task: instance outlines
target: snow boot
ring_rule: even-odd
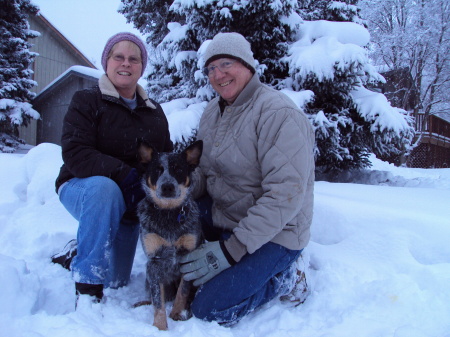
[[[280,301],[290,303],[296,307],[297,306],[305,302],[306,299],[309,295],[311,291],[310,290],[308,284],[306,280],[306,275],[304,271],[300,267],[300,261],[304,264],[302,255],[293,265],[295,268],[295,277],[296,279],[292,289],[289,293],[280,297]]]
[[[73,240],[69,241],[61,252],[56,254],[51,257],[51,260],[53,263],[61,265],[64,268],[70,271],[70,265],[73,258],[77,253],[77,242],[74,238]]]
[[[75,285],[76,294],[76,298],[75,309],[77,306],[80,295],[87,295],[92,297],[92,303],[100,303],[103,298],[103,291],[104,285],[102,284],[92,284],[80,283],[76,282]]]
[[[310,293],[306,279],[305,273],[303,271],[297,270],[296,275],[297,280],[293,288],[289,294],[281,296],[280,299],[283,302],[291,302],[295,307],[305,302],[306,299]]]

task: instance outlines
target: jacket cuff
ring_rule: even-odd
[[[225,248],[226,248],[226,254],[224,251],[224,253],[227,258],[227,253],[228,253],[236,263],[240,261],[241,259],[247,252],[246,246],[239,241],[234,234],[229,237],[230,238],[223,243]]]
[[[113,179],[111,176],[111,179],[115,180],[115,181],[119,186],[120,187],[124,184],[125,180],[125,179],[129,178],[130,175],[133,169],[132,167],[126,166],[124,164],[118,173]]]

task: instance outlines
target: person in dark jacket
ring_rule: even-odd
[[[63,164],[56,182],[56,189],[61,202],[79,223],[76,244],[76,253],[69,266],[75,283],[77,298],[84,294],[94,296],[95,301],[102,300],[104,287],[120,287],[128,284],[134,258],[139,232],[138,220],[135,213],[137,204],[144,196],[137,170],[139,163],[137,152],[138,143],[143,141],[151,145],[158,151],[173,151],[173,145],[170,138],[167,119],[160,105],[148,98],[144,90],[137,82],[144,72],[147,60],[146,47],[138,37],[130,33],[118,33],[108,40],[102,53],[102,65],[106,73],[100,78],[97,86],[76,92],[73,97],[63,122],[62,143],[62,152]],[[70,252],[65,252],[59,256],[66,260],[72,258]]]

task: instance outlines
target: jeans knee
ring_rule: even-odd
[[[94,176],[96,177],[86,178],[92,180],[91,182],[91,186],[90,190],[91,190],[98,194],[105,193],[115,193],[120,192],[120,189],[118,185],[111,179],[106,177],[100,176]]]
[[[213,305],[205,305],[206,303],[201,301],[197,301],[193,300],[195,301],[191,304],[191,311],[192,315],[198,319],[209,322],[216,322],[221,325],[229,327],[237,323],[249,312],[245,310],[246,306],[246,301],[241,305],[232,306],[232,307],[221,310]]]
[[[191,312],[193,316],[201,320],[208,321],[213,321],[217,320],[213,316],[214,310],[207,305],[202,301],[201,301],[196,297],[192,303],[191,304]]]
[[[86,216],[103,214],[104,219],[113,217],[118,219],[117,224],[125,211],[125,204],[122,193],[118,185],[111,179],[101,176],[93,176],[95,177],[84,178],[82,183],[81,208],[79,208],[80,216],[81,217],[83,213]]]
[[[122,193],[119,187],[116,182],[109,178],[101,176],[92,177],[87,179],[92,179],[92,181],[87,192],[87,197],[92,199],[98,201],[106,203],[118,201],[122,201],[123,203],[123,198]]]
[[[214,293],[216,292],[211,292],[211,289],[205,289],[206,291],[202,292],[203,288],[199,288],[195,297],[191,305],[191,311],[192,315],[198,319],[205,321],[212,322],[214,321],[220,324],[225,324],[233,321],[236,319],[235,314],[233,309],[234,307],[232,296],[227,297],[231,301],[225,302],[214,298]]]

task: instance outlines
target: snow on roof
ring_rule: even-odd
[[[35,98],[35,100],[39,97],[43,95],[53,86],[71,73],[71,72],[79,74],[85,77],[90,77],[94,78],[99,79],[104,72],[105,71],[82,66],[72,66],[69,68],[64,72],[47,85]]]
[[[433,114],[440,118],[448,122],[449,124],[450,122],[450,113],[448,112],[440,112]]]

